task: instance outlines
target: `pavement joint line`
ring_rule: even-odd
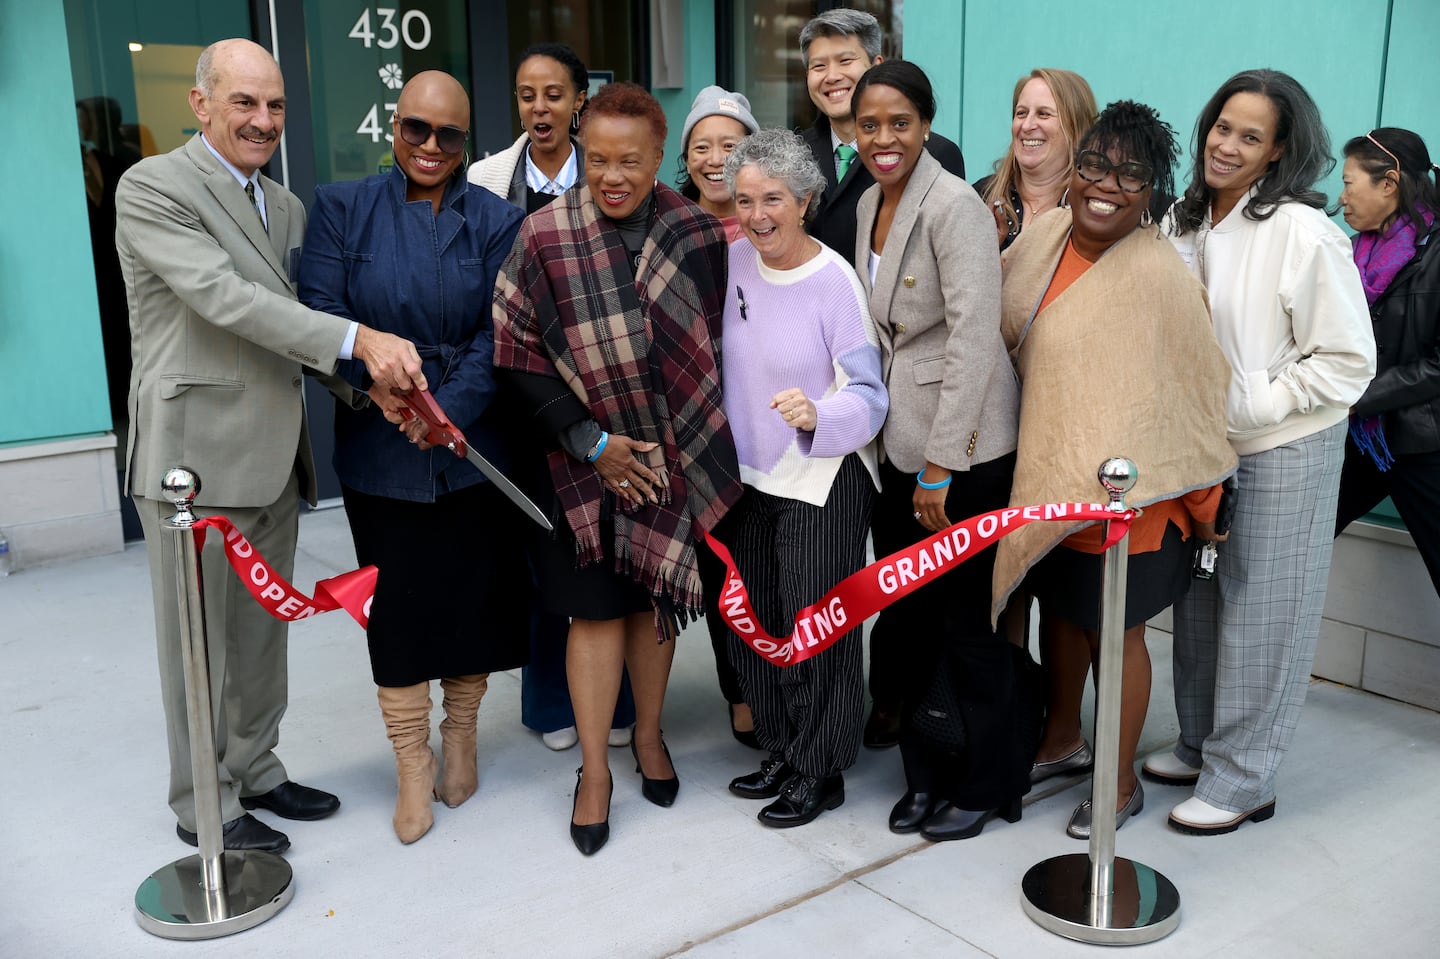
[[[875,861],[851,870],[807,892],[777,904],[766,911],[737,921],[703,936],[689,940],[678,950],[663,954],[668,957],[683,955],[696,947],[775,915],[782,913],[915,853],[934,847],[934,843],[924,841],[903,849]],[[874,891],[867,887],[863,887],[868,891]]]

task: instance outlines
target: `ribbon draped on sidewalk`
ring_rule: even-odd
[[[968,518],[875,562],[842,580],[818,601],[797,613],[791,635],[780,640],[763,631],[751,605],[748,591],[727,547],[702,531],[702,537],[725,565],[726,577],[719,603],[721,617],[738,637],[769,662],[782,667],[804,661],[826,650],[841,636],[881,610],[932,581],[1010,533],[1034,521],[1107,520],[1111,526],[1103,548],[1109,549],[1125,535],[1139,511],[1114,512],[1100,504],[1062,503],[999,509]]]
[[[373,564],[316,582],[313,597],[305,595],[278,574],[229,520],[221,515],[197,519],[194,525],[197,550],[203,548],[206,528],[214,528],[223,535],[226,558],[255,601],[277,619],[293,621],[342,608],[364,628],[368,627],[368,618],[378,571]]]

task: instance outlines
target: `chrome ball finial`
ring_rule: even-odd
[[[1123,509],[1124,496],[1137,484],[1138,470],[1134,462],[1126,458],[1116,457],[1107,460],[1101,464],[1097,473],[1098,480],[1109,496],[1111,508],[1119,510]]]
[[[179,525],[188,525],[194,521],[191,505],[201,489],[201,480],[196,472],[186,466],[175,466],[166,471],[161,481],[162,495],[175,506],[177,513],[174,521]]]

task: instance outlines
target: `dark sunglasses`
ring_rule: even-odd
[[[464,149],[468,136],[468,132],[449,125],[436,128],[429,123],[416,117],[399,117],[400,133],[405,142],[413,146],[423,146],[430,138],[433,132],[440,150],[447,154],[460,154]]]
[[[1153,178],[1154,173],[1150,165],[1137,161],[1129,161],[1118,164],[1113,164],[1106,155],[1097,151],[1082,151],[1077,158],[1076,169],[1082,178],[1093,183],[1100,183],[1113,169],[1120,189],[1128,193],[1137,194],[1143,191]]]

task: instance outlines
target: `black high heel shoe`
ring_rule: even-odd
[[[678,774],[668,779],[652,779],[645,776],[638,755],[638,751],[634,738],[632,738],[631,745],[632,754],[636,761],[635,771],[642,775],[642,795],[653,804],[663,807],[672,807],[678,793],[679,783]],[[662,734],[661,745],[673,771],[674,765]]]
[[[758,750],[762,749],[754,729],[743,731],[735,728],[735,708],[737,704],[728,704],[730,726],[732,734],[736,741],[747,747]]]
[[[919,833],[926,839],[937,842],[968,839],[979,835],[988,821],[997,815],[1011,823],[1019,822],[1022,815],[1022,797],[1017,797],[999,808],[979,811],[963,810],[948,803],[923,823]]]
[[[570,825],[570,836],[577,849],[587,856],[593,855],[607,843],[609,836],[609,825],[608,821],[610,801],[613,796],[613,775],[610,786],[610,796],[607,800],[606,818],[598,824],[578,825],[574,822],[575,811],[578,806],[578,796],[583,770],[583,766],[578,769],[574,801],[572,805],[572,819]]]

